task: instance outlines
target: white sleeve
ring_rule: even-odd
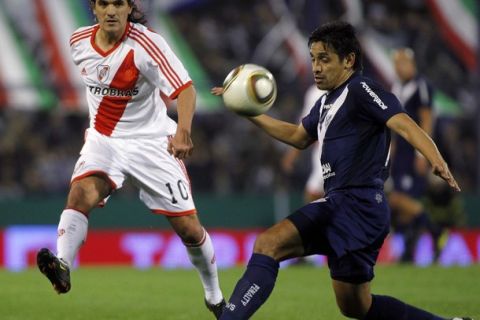
[[[94,28],[94,26],[88,26],[86,27],[82,27],[76,30],[75,31],[71,36],[69,41],[70,45],[70,50],[72,59],[75,65],[78,65],[82,57],[81,56],[82,48],[82,44],[90,38],[93,32]]]
[[[140,65],[140,71],[153,85],[157,87],[167,96],[172,99],[176,98],[181,91],[192,83],[190,76],[183,65],[162,37],[154,32],[148,31],[142,32],[135,35],[142,47],[142,57]]]

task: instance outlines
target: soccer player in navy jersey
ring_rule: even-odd
[[[393,183],[391,192],[387,192],[389,205],[392,210],[392,221],[396,230],[403,234],[405,241],[405,248],[401,258],[401,262],[412,262],[414,258],[414,252],[417,240],[421,232],[428,229],[432,225],[421,201],[425,193],[427,184],[428,165],[427,160],[410,145],[406,140],[399,136],[395,136],[392,141],[391,179]],[[423,76],[418,74],[413,50],[409,48],[399,48],[392,54],[395,70],[398,78],[392,86],[392,92],[397,97],[408,114],[427,134],[431,135],[433,126],[432,103],[433,89]]]
[[[370,291],[370,283],[374,276],[373,269],[384,239],[389,232],[390,214],[383,190],[383,185],[388,173],[390,138],[390,129],[399,134],[424,155],[431,165],[433,172],[445,180],[454,190],[461,191],[433,141],[405,112],[396,98],[373,81],[361,75],[361,51],[353,26],[343,22],[332,22],[322,26],[312,33],[308,41],[311,57],[313,75],[318,88],[329,92],[320,98],[299,125],[292,124],[264,115],[247,118],[276,139],[300,149],[305,148],[318,139],[320,146],[320,160],[323,170],[325,197],[309,203],[258,236],[246,271],[238,282],[220,319],[249,319],[268,298],[274,287],[279,268],[279,262],[291,258],[314,254],[327,255],[336,300],[342,314],[350,318],[368,320],[437,320],[442,318],[388,296],[373,295]],[[223,88],[212,88],[212,94],[221,95]]]

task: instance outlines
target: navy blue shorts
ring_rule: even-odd
[[[354,188],[345,190],[330,192],[326,197],[304,206],[288,217],[297,228],[302,239],[305,251],[305,255],[320,254],[327,256],[332,279],[353,283],[362,283],[372,280],[374,276],[373,268],[376,262],[382,244],[389,231],[390,223],[390,212],[383,191],[375,188]]]

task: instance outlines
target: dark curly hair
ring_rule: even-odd
[[[126,0],[129,5],[133,8],[131,13],[128,17],[128,21],[135,23],[146,24],[147,22],[146,16],[138,7],[136,3],[139,0]],[[97,0],[88,0],[90,1],[90,5],[92,9],[94,8],[96,1]]]
[[[353,66],[353,70],[362,70],[363,67],[362,62],[362,56],[361,47],[356,35],[354,27],[346,22],[338,21],[334,21],[325,24],[313,31],[310,36],[308,42],[309,48],[313,42],[323,42],[328,47],[332,48],[338,55],[341,59],[345,58],[348,54],[353,53],[355,54],[355,62]]]

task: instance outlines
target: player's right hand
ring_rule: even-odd
[[[451,187],[456,191],[461,191],[461,190],[457,182],[450,171],[447,164],[444,162],[440,164],[432,164],[432,169],[434,174],[440,177],[446,181],[449,185]]]
[[[224,92],[224,88],[222,87],[213,87],[210,92],[212,92],[210,93],[216,96],[221,96]]]
[[[168,152],[175,157],[182,160],[187,158],[192,155],[193,149],[193,143],[189,133],[188,132],[177,127],[177,132],[169,141],[167,149]]]

